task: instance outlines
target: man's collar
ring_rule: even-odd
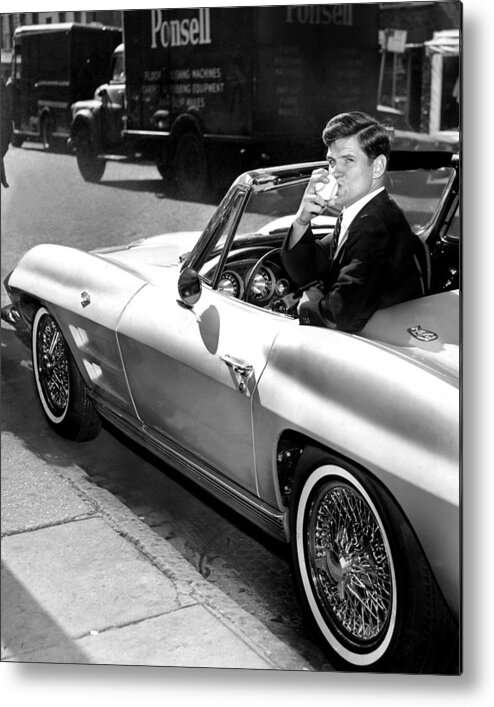
[[[343,208],[342,215],[342,228],[348,228],[348,226],[355,217],[363,207],[366,204],[375,197],[378,193],[382,192],[386,188],[382,186],[368,193],[355,202],[349,206]]]

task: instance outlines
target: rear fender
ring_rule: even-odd
[[[171,127],[171,136],[176,137],[186,131],[195,130],[200,135],[202,135],[204,131],[202,122],[199,117],[192,111],[179,115]]]
[[[170,133],[170,139],[172,150],[173,151],[180,137],[187,132],[195,132],[198,136],[202,138],[204,130],[201,120],[192,112],[180,115],[172,125]]]
[[[360,337],[320,328],[295,326],[292,330],[284,329],[279,333],[260,381],[253,405],[253,424],[259,482],[264,484],[260,494],[281,508],[287,503],[278,487],[276,451],[272,441],[287,438],[306,440],[358,465],[381,482],[388,489],[416,532],[427,557],[437,573],[443,591],[452,610],[458,610],[457,584],[451,578],[459,572],[459,391],[454,385],[423,367],[411,364],[406,358],[385,351]],[[258,470],[272,468],[272,477]],[[270,498],[274,487],[277,499]],[[442,518],[439,534],[437,518]]]

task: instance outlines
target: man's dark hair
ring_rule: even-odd
[[[388,132],[386,128],[374,118],[360,111],[354,111],[339,114],[330,119],[323,131],[322,136],[324,144],[328,147],[336,140],[342,138],[356,136],[362,149],[369,159],[372,160],[382,154],[388,161],[390,153],[390,144]]]

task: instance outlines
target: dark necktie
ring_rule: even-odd
[[[338,245],[339,237],[341,229],[341,225],[343,216],[343,212],[341,212],[336,221],[331,241],[330,252],[330,256],[332,260],[334,259]]]

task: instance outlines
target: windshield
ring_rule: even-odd
[[[387,188],[389,193],[403,210],[414,233],[419,234],[428,226],[434,215],[450,181],[454,178],[455,170],[449,167],[435,170],[423,170],[390,172],[387,176]]]
[[[225,247],[231,252],[255,244],[280,247],[294,219],[309,179],[309,175],[295,179],[256,185],[249,192],[239,191],[218,210],[212,230],[216,235],[208,241],[208,246],[197,264],[200,274],[208,273],[208,281],[214,277],[213,259],[219,267],[221,254]],[[386,188],[404,212],[415,234],[424,233],[432,222],[449,184],[454,177],[454,170],[450,167],[433,170],[394,171],[387,174]],[[331,233],[338,213],[334,207],[327,207],[323,214],[312,219],[312,229],[316,237],[321,238]]]
[[[124,56],[123,52],[116,52],[113,59],[113,66],[112,77],[111,81],[114,83],[121,83],[125,81],[125,75]]]
[[[404,212],[414,233],[419,233],[427,226],[436,212],[447,186],[455,174],[452,168],[427,171],[423,170],[390,172],[387,176],[387,190]],[[306,187],[308,180],[304,180],[252,192],[248,200],[237,228],[237,236],[255,233],[267,236],[286,232],[294,218]],[[324,213],[323,218],[317,216],[312,225],[320,226],[334,223],[334,218],[339,214],[336,209],[328,207]]]
[[[286,229],[290,226],[297,211],[308,182],[305,180],[270,188],[263,191],[251,193],[238,226],[237,234],[246,234],[255,232],[267,235],[282,228]]]

